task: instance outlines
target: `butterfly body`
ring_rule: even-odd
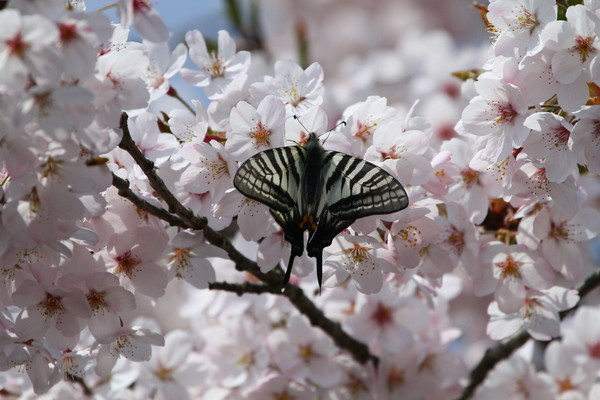
[[[234,178],[234,186],[243,194],[268,206],[273,217],[283,230],[285,239],[292,245],[290,257],[284,280],[284,287],[287,283],[291,273],[294,258],[302,255],[304,251],[304,233],[308,230],[307,254],[317,260],[317,279],[320,288],[322,281],[322,250],[330,245],[337,234],[350,226],[356,219],[372,215],[389,213],[401,210],[408,205],[408,197],[401,184],[392,176],[384,170],[362,159],[338,152],[325,150],[315,133],[310,133],[305,147],[300,145],[270,149],[259,153],[245,161],[240,167]]]

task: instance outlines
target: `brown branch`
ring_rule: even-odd
[[[339,323],[334,322],[325,316],[323,312],[309,299],[299,287],[289,284],[283,294],[280,289],[283,283],[283,274],[280,268],[276,268],[266,273],[262,272],[256,262],[247,258],[236,249],[229,240],[209,227],[205,218],[195,216],[192,211],[188,209],[170,192],[162,179],[157,175],[154,164],[144,156],[131,137],[127,124],[128,115],[124,112],[121,117],[120,126],[123,132],[123,137],[119,147],[128,152],[145,173],[151,186],[157,194],[168,205],[169,211],[152,205],[132,191],[127,180],[120,178],[113,174],[113,185],[118,189],[121,196],[128,199],[139,208],[152,214],[172,225],[187,229],[202,230],[205,238],[209,243],[226,251],[231,260],[235,263],[237,270],[250,272],[267,285],[261,285],[249,283],[235,284],[216,282],[209,284],[210,289],[227,290],[238,294],[249,293],[267,293],[283,295],[287,297],[297,309],[309,319],[312,325],[320,328],[333,339],[340,348],[346,350],[361,364],[372,360],[376,366],[379,359],[370,353],[368,347],[343,331]]]
[[[240,296],[244,294],[261,294],[265,293],[274,294],[281,294],[280,291],[269,285],[262,284],[258,284],[247,282],[237,284],[233,283],[223,282],[210,282],[209,285],[209,289],[214,290],[220,290],[232,292]]]
[[[484,380],[497,363],[509,357],[515,351],[522,346],[531,338],[527,330],[522,329],[514,335],[508,340],[488,349],[476,367],[471,371],[469,384],[465,388],[461,396],[458,400],[466,400],[472,397],[475,391]],[[580,298],[577,304],[572,308],[560,313],[561,320],[574,311],[582,304],[584,297],[594,289],[600,287],[600,268],[591,275],[579,286],[575,289],[578,291]]]

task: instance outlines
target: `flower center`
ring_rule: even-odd
[[[468,168],[463,169],[460,173],[465,184],[467,188],[471,188],[472,187],[479,182],[478,179],[480,172],[472,169],[470,167],[466,167]]]
[[[127,252],[114,258],[117,263],[116,273],[122,273],[129,277],[133,275],[136,266],[142,263],[138,257],[131,254],[131,251],[127,251]]]
[[[269,147],[270,143],[270,137],[273,132],[263,125],[262,122],[258,122],[256,126],[253,130],[249,132],[249,135],[254,142],[255,148],[265,147]]]
[[[105,298],[106,292],[102,291],[90,290],[86,297],[89,304],[93,311],[98,311],[107,308],[108,304]]]
[[[353,135],[359,138],[364,142],[366,142],[373,134],[373,130],[377,125],[376,123],[368,124],[363,124],[362,122],[358,121],[357,126],[357,132]]]
[[[9,50],[8,49],[9,56],[23,57],[24,52],[31,46],[22,39],[20,31],[12,38],[5,41],[6,44]]]
[[[593,44],[595,37],[593,36],[583,38],[585,37],[578,36],[575,40],[575,45],[570,48],[571,51],[576,52],[580,54],[581,63],[585,63],[587,59],[590,54],[595,52],[596,49]]]
[[[517,261],[513,259],[511,255],[508,255],[504,261],[495,263],[495,266],[502,270],[501,274],[502,278],[513,277],[520,277],[520,272],[519,270],[523,262]]]
[[[373,313],[371,317],[379,326],[383,326],[389,324],[393,321],[391,309],[387,307],[381,303],[378,303],[377,307]]]

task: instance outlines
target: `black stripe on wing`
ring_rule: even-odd
[[[292,146],[266,150],[255,155],[244,162],[237,171],[233,181],[235,188],[247,197],[258,201],[279,212],[288,212],[296,203],[297,193],[300,180],[300,176],[305,160],[303,149],[297,146]]]
[[[364,160],[338,152],[327,151],[324,160],[324,167],[325,173],[324,177],[328,208],[333,217],[343,220],[351,220],[373,215],[386,214],[398,211],[407,207],[409,202],[406,192],[396,178],[381,168]]]

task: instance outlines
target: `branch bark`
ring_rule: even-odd
[[[268,293],[286,296],[297,309],[309,319],[312,325],[320,328],[333,339],[337,346],[349,352],[355,360],[363,364],[370,361],[377,365],[379,359],[370,353],[367,346],[353,338],[344,331],[339,324],[327,318],[324,314],[305,294],[301,288],[289,283],[283,293],[280,289],[283,283],[283,273],[280,268],[276,268],[266,273],[262,272],[259,266],[253,261],[247,258],[237,250],[227,238],[212,229],[208,226],[206,218],[195,216],[192,211],[184,206],[169,190],[164,182],[156,172],[154,163],[144,156],[131,137],[127,124],[128,116],[124,112],[121,117],[120,126],[123,136],[119,147],[128,152],[144,172],[152,188],[167,206],[168,210],[151,204],[144,200],[131,189],[128,181],[113,174],[113,184],[118,190],[119,195],[129,200],[140,209],[158,217],[171,225],[187,229],[202,230],[206,241],[226,251],[230,258],[235,264],[237,270],[249,272],[266,284],[251,283],[233,284],[222,282],[214,282],[208,285],[210,289],[227,290],[241,295],[247,293]]]

